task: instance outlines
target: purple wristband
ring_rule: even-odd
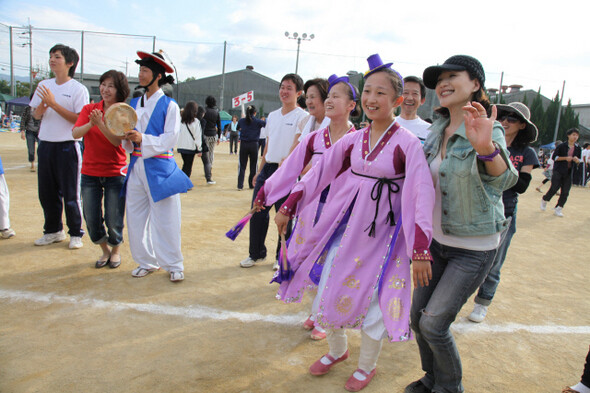
[[[476,153],[478,159],[482,161],[489,161],[487,162],[493,161],[494,157],[498,155],[500,153],[500,149],[498,145],[495,142],[494,145],[496,149],[494,152],[488,155],[480,155]]]

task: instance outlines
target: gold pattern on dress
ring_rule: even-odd
[[[317,261],[318,266],[319,265],[323,265],[325,263],[327,256],[327,250],[320,255]]]
[[[395,298],[391,299],[388,305],[387,310],[389,315],[392,319],[394,321],[399,321],[402,314],[403,308],[403,307],[399,298]]]
[[[356,257],[354,260],[355,263],[356,261],[356,268],[360,268],[362,266],[363,262],[360,258],[361,257]]]
[[[394,275],[389,281],[390,285],[389,286],[390,289],[402,289],[406,287],[406,280],[402,278],[398,278],[400,277],[398,275]]]
[[[344,281],[343,285],[352,289],[359,289],[360,287],[360,280],[357,279],[353,276],[355,275],[349,275]]]
[[[302,236],[298,235],[297,236],[295,240],[296,244],[300,245],[304,243],[305,239]]]
[[[350,296],[344,295],[337,299],[336,305],[335,305],[338,312],[342,314],[347,314],[351,311],[353,304],[353,300]]]
[[[396,267],[400,267],[401,263],[401,259],[398,255],[398,257],[396,257],[395,261]]]

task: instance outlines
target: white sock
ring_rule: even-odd
[[[580,393],[590,393],[590,388],[586,386],[581,382],[574,386],[571,386],[571,389],[578,391]]]
[[[347,349],[347,337],[344,329],[338,329],[334,330],[328,329],[326,332],[327,336],[326,339],[328,343],[329,347],[329,355],[336,359],[337,359],[343,356]],[[327,357],[323,356],[320,361],[325,365],[328,365],[332,363]]]
[[[361,331],[361,342],[360,353],[359,357],[358,368],[369,374],[376,368],[377,360],[379,356],[382,346],[382,340],[375,340],[370,337],[363,331]],[[364,375],[356,371],[353,375],[357,380],[363,381],[367,378]]]

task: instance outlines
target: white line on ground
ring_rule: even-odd
[[[245,322],[264,322],[285,325],[299,325],[307,314],[275,315],[265,315],[257,313],[247,313],[227,311],[198,305],[186,307],[181,307],[166,305],[131,303],[93,299],[80,296],[65,296],[52,293],[40,293],[28,291],[8,290],[0,290],[0,299],[11,301],[28,301],[40,303],[75,304],[117,311],[132,310],[145,313],[176,316],[194,319],[203,319],[224,320],[235,319]],[[452,330],[459,333],[511,333],[522,331],[535,334],[590,334],[590,326],[537,325],[528,325],[513,323],[494,325],[483,323],[477,324],[469,322],[457,322],[452,325]]]

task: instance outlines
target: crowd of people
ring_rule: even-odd
[[[278,95],[282,106],[261,120],[254,105],[247,106],[244,118],[234,117],[226,129],[230,134],[230,154],[239,154],[237,189],[243,191],[248,162],[250,167],[247,183],[252,193],[248,256],[238,264],[243,268],[252,268],[267,259],[266,238],[270,222],[269,210],[274,205],[278,239],[274,258],[275,281],[280,282],[277,298],[286,303],[300,302],[307,291],[315,292],[309,317],[303,324],[315,340],[327,339],[328,352],[309,367],[310,375],[321,376],[351,356],[345,329],[361,329],[358,365],[344,385],[348,391],[360,391],[375,377],[383,340],[400,343],[416,337],[424,377],[405,386],[405,393],[464,392],[461,358],[450,328],[464,304],[478,290],[469,320],[483,322],[500,281],[500,272],[516,229],[517,197],[529,188],[533,170],[541,165],[531,145],[539,135],[525,104],[492,105],[485,92],[485,73],[482,64],[473,57],[458,54],[424,70],[422,77],[402,76],[376,53],[369,58],[361,92],[343,75],[304,81],[296,74],[287,74],[281,80]],[[73,78],[79,56],[73,49],[61,44],[51,47],[49,65],[56,77],[40,83],[23,118],[22,136],[27,142],[31,171],[37,171],[39,198],[44,214],[43,236],[34,245],[43,246],[66,240],[61,213],[65,211],[71,250],[82,247],[82,216],[91,241],[101,248],[95,267],[120,267],[125,214],[130,252],[137,266],[131,273],[137,279],[164,268],[174,283],[185,279],[181,243],[181,194],[194,188],[190,179],[195,154],[202,159],[206,183],[213,185],[214,151],[223,132],[215,99],[207,96],[205,108],[190,100],[182,109],[160,87],[174,83],[172,66],[160,54],[137,51],[141,92],[129,102],[138,117],[134,128],[118,135],[105,125],[105,112],[128,99],[130,92],[125,74],[110,69],[100,77],[101,102],[88,104],[88,91]],[[579,130],[568,130],[568,141],[557,146],[552,155],[551,187],[541,200],[541,211],[558,191],[560,194],[554,213],[561,217],[578,163],[583,172],[576,184],[585,185],[590,161],[590,145],[578,146]],[[14,236],[8,217],[8,192],[0,160],[0,228],[3,239]],[[440,103],[432,124],[416,114],[425,100],[426,88],[434,90]],[[369,123],[358,131],[351,121],[362,109]],[[587,393],[587,371],[581,383],[566,391]],[[174,161],[174,147],[182,155],[182,170]],[[38,168],[35,164],[35,143],[38,142]],[[84,138],[83,160],[79,139]],[[299,106],[303,96],[307,111]]]

